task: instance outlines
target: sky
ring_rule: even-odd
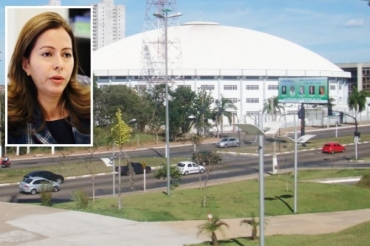
[[[179,19],[179,24],[191,21],[209,21],[216,22],[222,25],[239,27],[267,33],[293,42],[312,51],[334,63],[357,62],[370,62],[370,7],[366,0],[256,0],[171,0],[176,3],[177,10],[183,14]],[[143,31],[145,11],[147,0],[114,0],[114,4],[126,6],[126,37]],[[29,6],[31,1],[33,6],[47,5],[49,0],[1,0],[0,8],[0,84],[4,84],[5,78],[4,52],[5,48],[5,6]],[[62,6],[90,6],[102,0],[61,0]]]

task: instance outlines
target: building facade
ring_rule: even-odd
[[[101,3],[95,4],[93,6],[92,22],[93,26],[93,50],[96,50],[124,38],[125,36],[125,5],[114,5],[114,0],[102,0]]]
[[[182,63],[178,68],[168,67],[168,74],[170,81],[169,85],[173,91],[178,87],[187,87],[194,91],[200,90],[206,90],[211,92],[214,101],[224,98],[230,99],[236,107],[234,122],[247,123],[255,123],[264,106],[270,98],[278,96],[278,86],[279,78],[313,77],[328,77],[329,95],[338,110],[346,107],[348,98],[348,80],[351,75],[334,64],[314,53],[289,41],[267,34],[242,28],[224,26],[211,22],[189,22],[177,27],[172,27],[168,29],[169,40],[175,35],[180,38],[182,51]],[[142,75],[141,53],[143,34],[136,34],[94,52],[94,72],[98,86],[115,85],[126,85],[136,88],[143,87],[148,89],[151,85],[150,74]],[[297,113],[299,104],[283,104],[286,114]],[[169,61],[175,59],[175,53],[171,45],[167,52]],[[304,106],[316,112],[321,106],[312,104]],[[147,55],[151,58],[158,54],[153,50],[148,50]],[[158,36],[158,32],[152,31],[145,34],[147,35]],[[322,118],[323,113],[316,117],[312,114],[309,119]],[[322,105],[321,111],[326,110],[326,105]],[[224,125],[224,129],[230,128],[230,125]]]
[[[361,91],[362,90],[369,92],[370,92],[370,63],[338,63],[336,65],[345,71],[351,73],[351,78],[348,79],[349,87],[350,85],[349,91],[351,94],[351,89],[354,85],[355,86]]]

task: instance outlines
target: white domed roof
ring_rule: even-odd
[[[182,56],[180,65],[178,66],[180,70],[249,70],[248,75],[253,75],[253,71],[262,70],[307,71],[323,71],[333,74],[337,77],[349,77],[347,73],[331,62],[311,51],[301,46],[281,38],[257,31],[242,28],[227,26],[223,26],[213,22],[190,22],[177,27],[170,27],[168,30],[168,40],[170,41],[175,37],[179,38]],[[141,59],[143,34],[141,33],[123,39],[102,48],[94,52],[93,68],[97,71],[102,70],[138,70],[142,69]],[[158,38],[159,32],[155,30],[144,34],[152,40]],[[174,56],[169,48],[168,56],[170,61]],[[232,75],[240,75],[240,72],[238,72]]]

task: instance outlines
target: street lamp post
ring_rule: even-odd
[[[166,112],[166,127],[165,125],[166,131],[166,155],[167,175],[167,195],[170,195],[170,160],[169,139],[169,110],[168,89],[168,49],[167,30],[168,18],[172,18],[176,17],[181,16],[181,13],[176,13],[169,15],[167,14],[172,10],[166,9],[162,9],[163,14],[157,12],[153,14],[155,17],[163,19],[164,23],[164,29],[165,35],[164,39],[165,53],[165,90]]]
[[[258,127],[254,125],[248,124],[234,124],[237,126],[244,132],[253,135],[258,135],[259,151],[258,149],[259,157],[259,201],[260,217],[259,221],[260,239],[259,243],[260,246],[264,246],[264,241],[265,243],[264,236],[265,214],[264,191],[264,140],[263,121],[263,116],[260,112],[259,115],[258,122],[259,126]]]

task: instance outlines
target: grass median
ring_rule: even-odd
[[[370,227],[370,221],[355,226],[339,232],[335,233],[316,235],[283,235],[265,236],[265,245],[290,246],[313,246],[365,246],[369,245],[370,237],[369,229]],[[255,246],[259,245],[259,240],[252,241],[248,239],[244,238],[236,238],[228,240],[219,240],[219,246]],[[194,244],[191,246],[209,246],[211,242],[205,242],[200,244]]]
[[[110,198],[98,199],[85,211],[139,221],[156,221],[193,220],[204,218],[209,210],[221,218],[240,218],[249,217],[253,212],[258,216],[259,206],[259,184],[257,179],[240,181],[211,186],[203,189],[197,188],[186,189],[180,188],[172,191],[169,197],[161,191],[157,191],[133,193],[125,193],[123,197],[123,210],[117,210],[117,198]],[[312,182],[304,182],[306,177],[314,178],[326,176],[317,169],[315,177],[312,171],[299,171],[298,202],[298,213],[311,213],[361,209],[370,207],[370,190],[349,185],[335,184],[323,184]],[[294,202],[293,195],[293,176],[289,173],[266,177],[265,182],[265,214],[268,216],[292,214]],[[345,170],[350,175],[361,175],[369,172],[369,170]],[[74,209],[74,203],[56,204],[57,207]],[[336,173],[341,178],[344,174],[342,170],[336,170],[331,173],[331,177]],[[201,205],[206,197],[206,207]],[[199,187],[205,183],[199,182]]]

